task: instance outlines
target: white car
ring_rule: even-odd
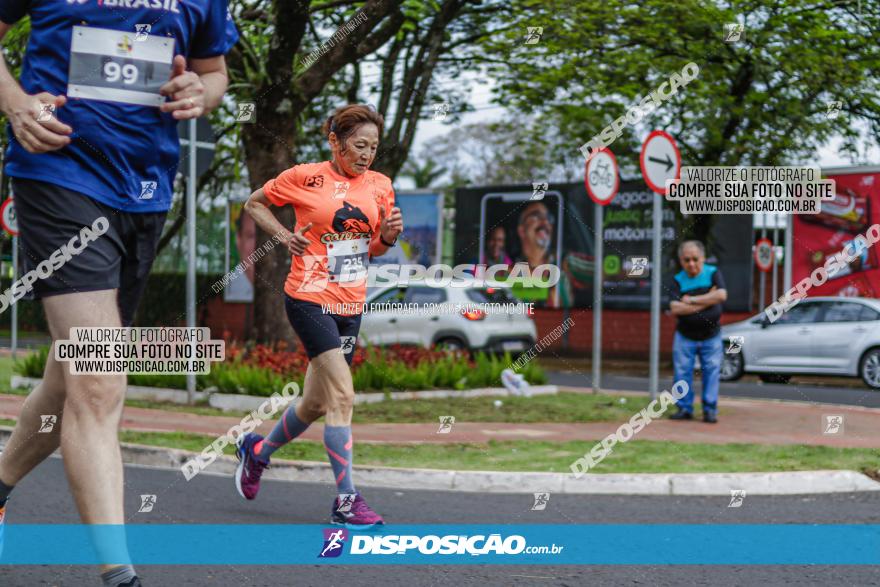
[[[817,297],[803,300],[771,323],[763,313],[741,322],[722,326],[721,332],[725,343],[725,354],[721,369],[721,380],[726,381],[737,380],[744,373],[756,373],[763,382],[787,383],[793,374],[817,374],[861,377],[865,384],[872,388],[880,388],[880,300],[865,298],[835,297]],[[741,343],[741,352],[731,352]]]
[[[452,349],[466,349],[517,353],[527,349],[536,342],[537,332],[533,320],[524,310],[526,306],[518,304],[505,289],[497,288],[457,287],[439,288],[422,285],[385,287],[367,296],[367,306],[361,322],[361,340],[373,345],[407,344],[429,348],[436,345]],[[485,304],[505,304],[513,311],[505,313],[496,311],[500,306],[490,307]]]

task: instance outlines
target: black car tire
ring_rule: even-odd
[[[866,352],[862,357],[859,363],[859,375],[866,386],[872,389],[880,389],[880,348],[873,348]]]
[[[763,383],[785,384],[789,383],[792,376],[783,374],[758,374],[759,378]]]
[[[724,354],[720,371],[720,381],[735,381],[741,378],[744,372],[744,362],[742,352],[729,354],[727,353]]]

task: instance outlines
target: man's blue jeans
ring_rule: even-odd
[[[700,341],[689,339],[676,331],[674,336],[673,353],[674,378],[676,382],[684,379],[688,386],[688,393],[676,403],[679,408],[689,413],[693,413],[694,392],[693,381],[693,376],[695,357],[699,354],[702,373],[702,403],[704,413],[716,414],[720,379],[720,369],[723,357],[723,345],[720,333],[712,338]]]

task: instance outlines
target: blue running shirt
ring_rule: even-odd
[[[178,123],[170,113],[161,113],[157,106],[168,99],[158,95],[158,88],[168,81],[172,56],[182,55],[188,58],[207,58],[225,55],[239,39],[225,0],[0,0],[0,20],[9,25],[30,14],[31,30],[20,80],[24,92],[33,95],[42,92],[68,96],[68,102],[54,113],[58,119],[72,128],[71,144],[60,150],[42,154],[30,154],[15,140],[9,126],[10,146],[7,152],[7,172],[10,176],[49,182],[79,192],[116,209],[139,213],[167,211],[171,206],[173,183],[179,161]]]

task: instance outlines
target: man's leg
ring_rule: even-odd
[[[30,392],[25,401],[14,430],[0,457],[0,482],[7,486],[14,486],[34,468],[57,449],[60,443],[62,418],[65,398],[65,392],[62,366],[54,360],[53,348],[50,346],[49,355],[44,373],[43,381]],[[39,433],[43,415],[55,415],[57,420],[52,431]]]
[[[702,341],[700,348],[700,358],[702,369],[702,380],[703,384],[702,395],[703,412],[716,416],[720,377],[720,370],[723,358],[723,342],[720,334],[712,338]]]
[[[689,413],[693,412],[694,391],[693,390],[693,378],[694,362],[696,354],[696,342],[689,339],[676,331],[674,335],[673,350],[673,358],[674,382],[685,381],[688,386],[687,394],[677,402],[679,409]]]
[[[67,393],[64,406],[64,420],[60,439],[66,475],[83,524],[118,525],[120,533],[124,522],[123,499],[123,469],[118,438],[118,428],[123,406],[126,384],[125,375],[72,375],[68,365],[61,365]],[[72,327],[120,327],[116,290],[99,291],[52,296],[44,299],[47,320],[54,340],[68,339]],[[104,549],[100,540],[96,545],[99,555]],[[117,565],[101,565],[105,571]]]

